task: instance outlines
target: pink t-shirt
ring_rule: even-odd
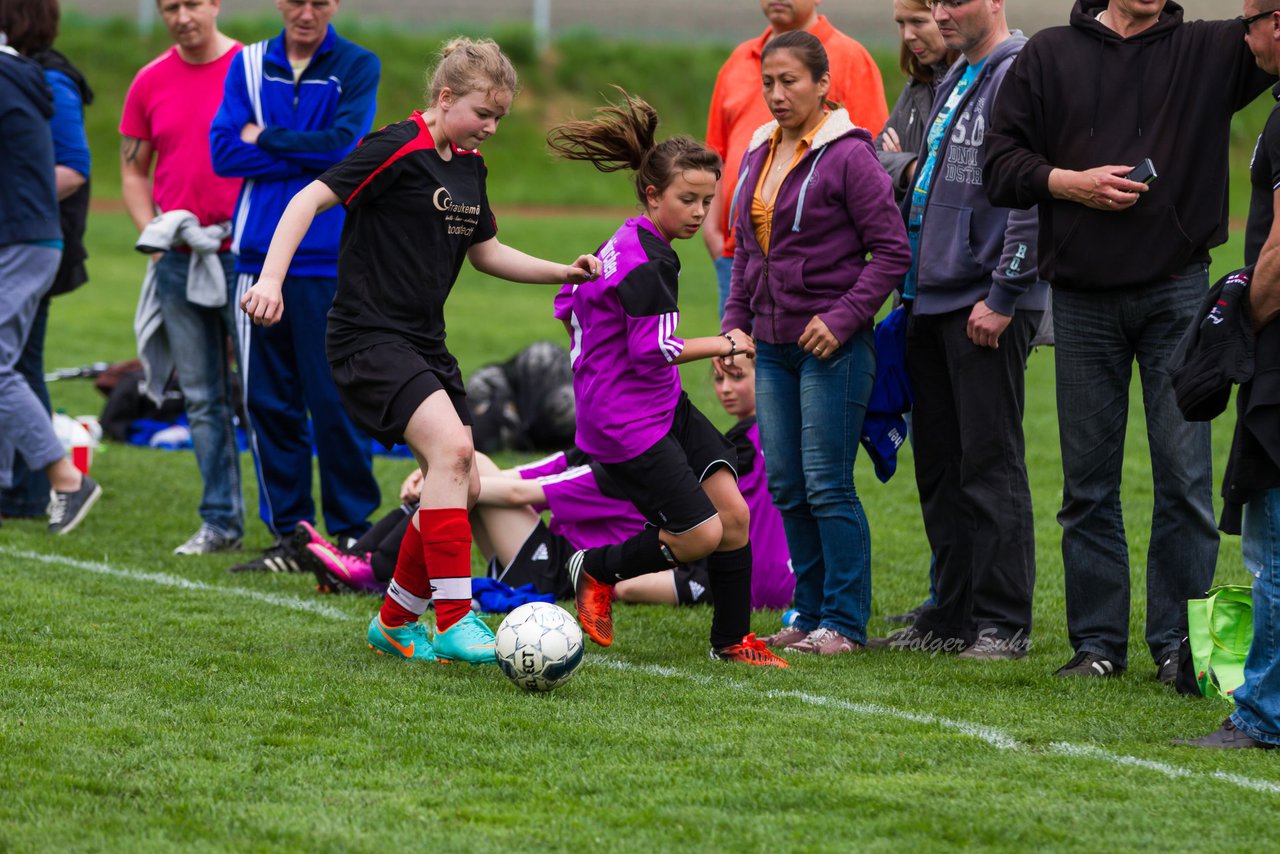
[[[193,64],[183,60],[175,46],[166,51],[138,72],[126,96],[120,127],[120,134],[151,142],[156,154],[153,187],[154,200],[161,211],[188,210],[195,214],[203,226],[232,219],[241,184],[240,179],[217,177],[213,171],[210,149],[210,125],[223,99],[224,83],[229,64],[243,46],[238,42],[219,59],[206,64]]]

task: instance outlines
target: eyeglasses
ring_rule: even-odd
[[[931,11],[937,7],[941,7],[949,11],[954,10],[973,1],[971,0],[925,0],[926,4]]]
[[[1261,19],[1274,14],[1279,10],[1269,10],[1247,17],[1237,17],[1236,19],[1242,26],[1247,34],[1253,23]]]

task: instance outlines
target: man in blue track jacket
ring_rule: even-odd
[[[260,515],[277,540],[262,556],[232,570],[299,571],[290,534],[302,522],[314,522],[311,470],[312,444],[318,455],[325,528],[339,542],[364,533],[381,494],[371,472],[371,441],[349,420],[338,398],[324,350],[326,316],[336,292],[337,258],[344,213],[339,206],[317,217],[295,256],[284,285],[284,298],[290,310],[283,322],[271,327],[255,326],[240,314],[240,337],[249,424],[260,489]],[[216,173],[245,179],[236,208],[233,236],[239,297],[257,280],[278,219],[294,194],[351,151],[371,126],[381,65],[375,55],[338,35],[330,23],[341,0],[275,0],[286,26],[279,36],[250,46],[234,59],[226,79],[224,101],[211,127],[211,151]]]

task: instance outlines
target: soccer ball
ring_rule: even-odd
[[[496,634],[496,651],[499,666],[511,681],[528,691],[550,691],[567,682],[580,666],[583,655],[583,636],[577,622],[567,611],[551,603],[533,602],[516,607],[502,622]]]

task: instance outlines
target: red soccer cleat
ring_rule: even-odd
[[[712,647],[710,654],[711,660],[739,662],[753,666],[786,668],[790,666],[787,661],[770,651],[764,642],[751,633],[745,636],[740,643],[717,649]]]
[[[614,599],[613,586],[598,582],[582,569],[583,558],[586,551],[580,550],[570,557],[567,566],[575,592],[575,601],[580,625],[591,640],[602,646],[611,646],[613,639],[612,604]]]

